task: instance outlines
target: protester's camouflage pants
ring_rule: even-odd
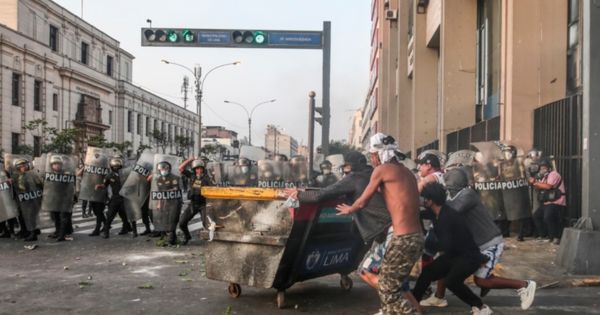
[[[384,315],[409,314],[416,314],[417,312],[410,302],[410,301],[404,298],[402,288],[402,282],[408,277],[413,266],[423,253],[423,246],[424,242],[422,233],[408,234],[410,235],[393,236],[389,243],[383,260],[379,283],[379,294],[381,302],[381,308]]]

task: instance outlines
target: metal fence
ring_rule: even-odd
[[[557,170],[561,175],[565,184],[568,210],[564,217],[571,222],[581,217],[581,199],[582,153],[582,95],[574,95],[564,99],[548,104],[539,108],[534,111],[534,147],[542,151],[545,156],[554,155]]]

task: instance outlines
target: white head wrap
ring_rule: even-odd
[[[386,135],[382,133],[378,133],[370,138],[370,143],[369,152],[374,153],[378,153],[381,163],[386,163],[390,161],[395,158],[399,161],[403,159],[404,154],[399,151],[398,146],[393,138],[393,137]]]

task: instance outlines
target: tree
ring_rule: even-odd
[[[177,135],[174,140],[176,148],[177,155],[183,157],[185,157],[189,155],[190,149],[193,145],[193,142],[191,138],[183,136]]]
[[[96,135],[89,137],[87,141],[87,145],[90,146],[94,147],[103,148],[108,146],[108,142],[105,138],[103,134],[99,134],[101,135]]]
[[[152,140],[154,143],[155,147],[163,149],[161,150],[164,155],[166,151],[166,147],[169,145],[169,141],[166,132],[161,132],[160,130],[154,129],[152,133]]]
[[[51,152],[63,154],[71,154],[73,151],[73,145],[80,134],[80,129],[69,128],[63,129],[59,131],[55,128],[48,128],[50,142],[44,145],[42,152],[45,153]]]
[[[331,140],[329,146],[329,155],[339,154],[343,154],[347,153],[351,151],[356,151],[360,149],[341,141]],[[319,146],[316,150],[320,151],[321,147]]]
[[[17,146],[14,151],[13,154],[17,154],[28,155],[32,156],[34,152],[33,147],[29,145],[23,144],[18,146]]]

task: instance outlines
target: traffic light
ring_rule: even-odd
[[[171,44],[184,42],[182,43],[186,44],[195,44],[196,36],[194,32],[188,29],[145,29],[143,33],[145,40],[150,43],[158,43]]]
[[[232,41],[236,44],[261,45],[266,44],[268,40],[267,34],[263,31],[236,30],[232,32],[231,37]]]

